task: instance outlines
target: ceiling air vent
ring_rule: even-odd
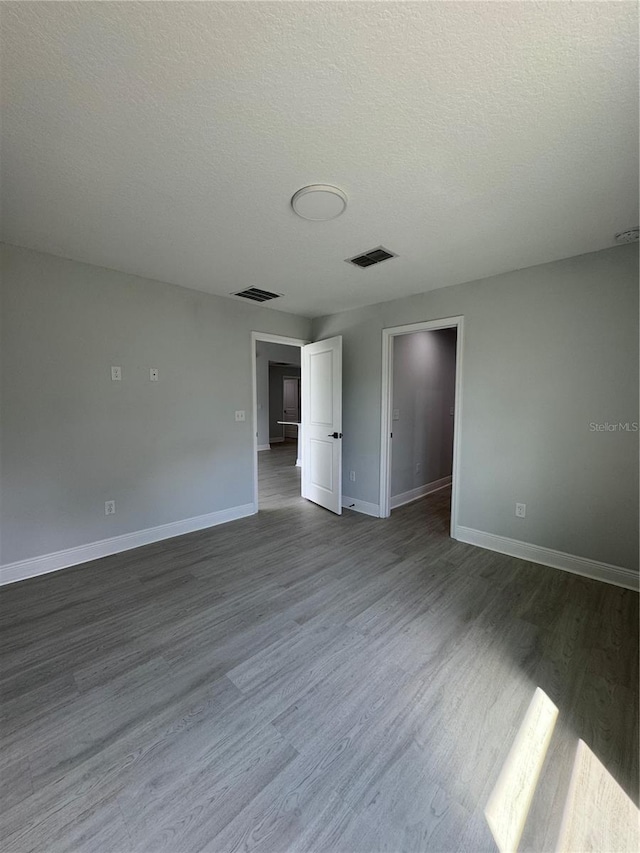
[[[398,256],[379,245],[377,248],[348,259],[346,261],[359,267],[364,268],[374,265],[386,260]]]
[[[253,287],[241,291],[232,294],[232,295],[248,299],[249,300],[260,303],[278,298],[282,295]]]

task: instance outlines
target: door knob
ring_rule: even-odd
[[[331,437],[335,439],[342,438],[343,433],[333,432],[332,434],[328,434],[328,437]]]

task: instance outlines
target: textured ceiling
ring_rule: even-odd
[[[638,224],[638,9],[635,3],[420,2],[416,3],[13,3],[2,3],[2,91],[3,239],[8,242],[218,294],[255,286],[286,294],[268,306],[313,317],[611,246],[616,231]],[[340,219],[318,224],[297,218],[288,204],[294,190],[312,182],[335,183],[348,193],[349,207]],[[400,257],[362,271],[343,260],[382,244]]]

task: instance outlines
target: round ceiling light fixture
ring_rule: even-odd
[[[347,197],[345,193],[335,186],[320,184],[316,184],[301,188],[294,194],[291,200],[292,207],[296,214],[305,219],[315,221],[325,221],[333,219],[341,215],[347,207]]]
[[[615,234],[615,241],[619,243],[628,243],[637,242],[639,239],[639,228],[635,227],[619,233]]]

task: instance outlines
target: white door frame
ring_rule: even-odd
[[[257,373],[256,369],[257,347],[257,341],[293,346],[301,348],[310,341],[255,331],[251,331],[251,337],[252,394],[253,422],[253,478],[254,508],[257,513],[259,506],[258,483],[258,439],[257,391]]]
[[[393,353],[392,342],[394,337],[415,332],[453,328],[457,329],[454,411],[454,430],[452,476],[452,494],[450,536],[454,538],[458,512],[460,461],[460,440],[462,409],[463,316],[445,318],[383,329],[382,350],[382,371],[380,467],[380,518],[386,518],[390,516],[391,458],[392,408],[393,400]]]

